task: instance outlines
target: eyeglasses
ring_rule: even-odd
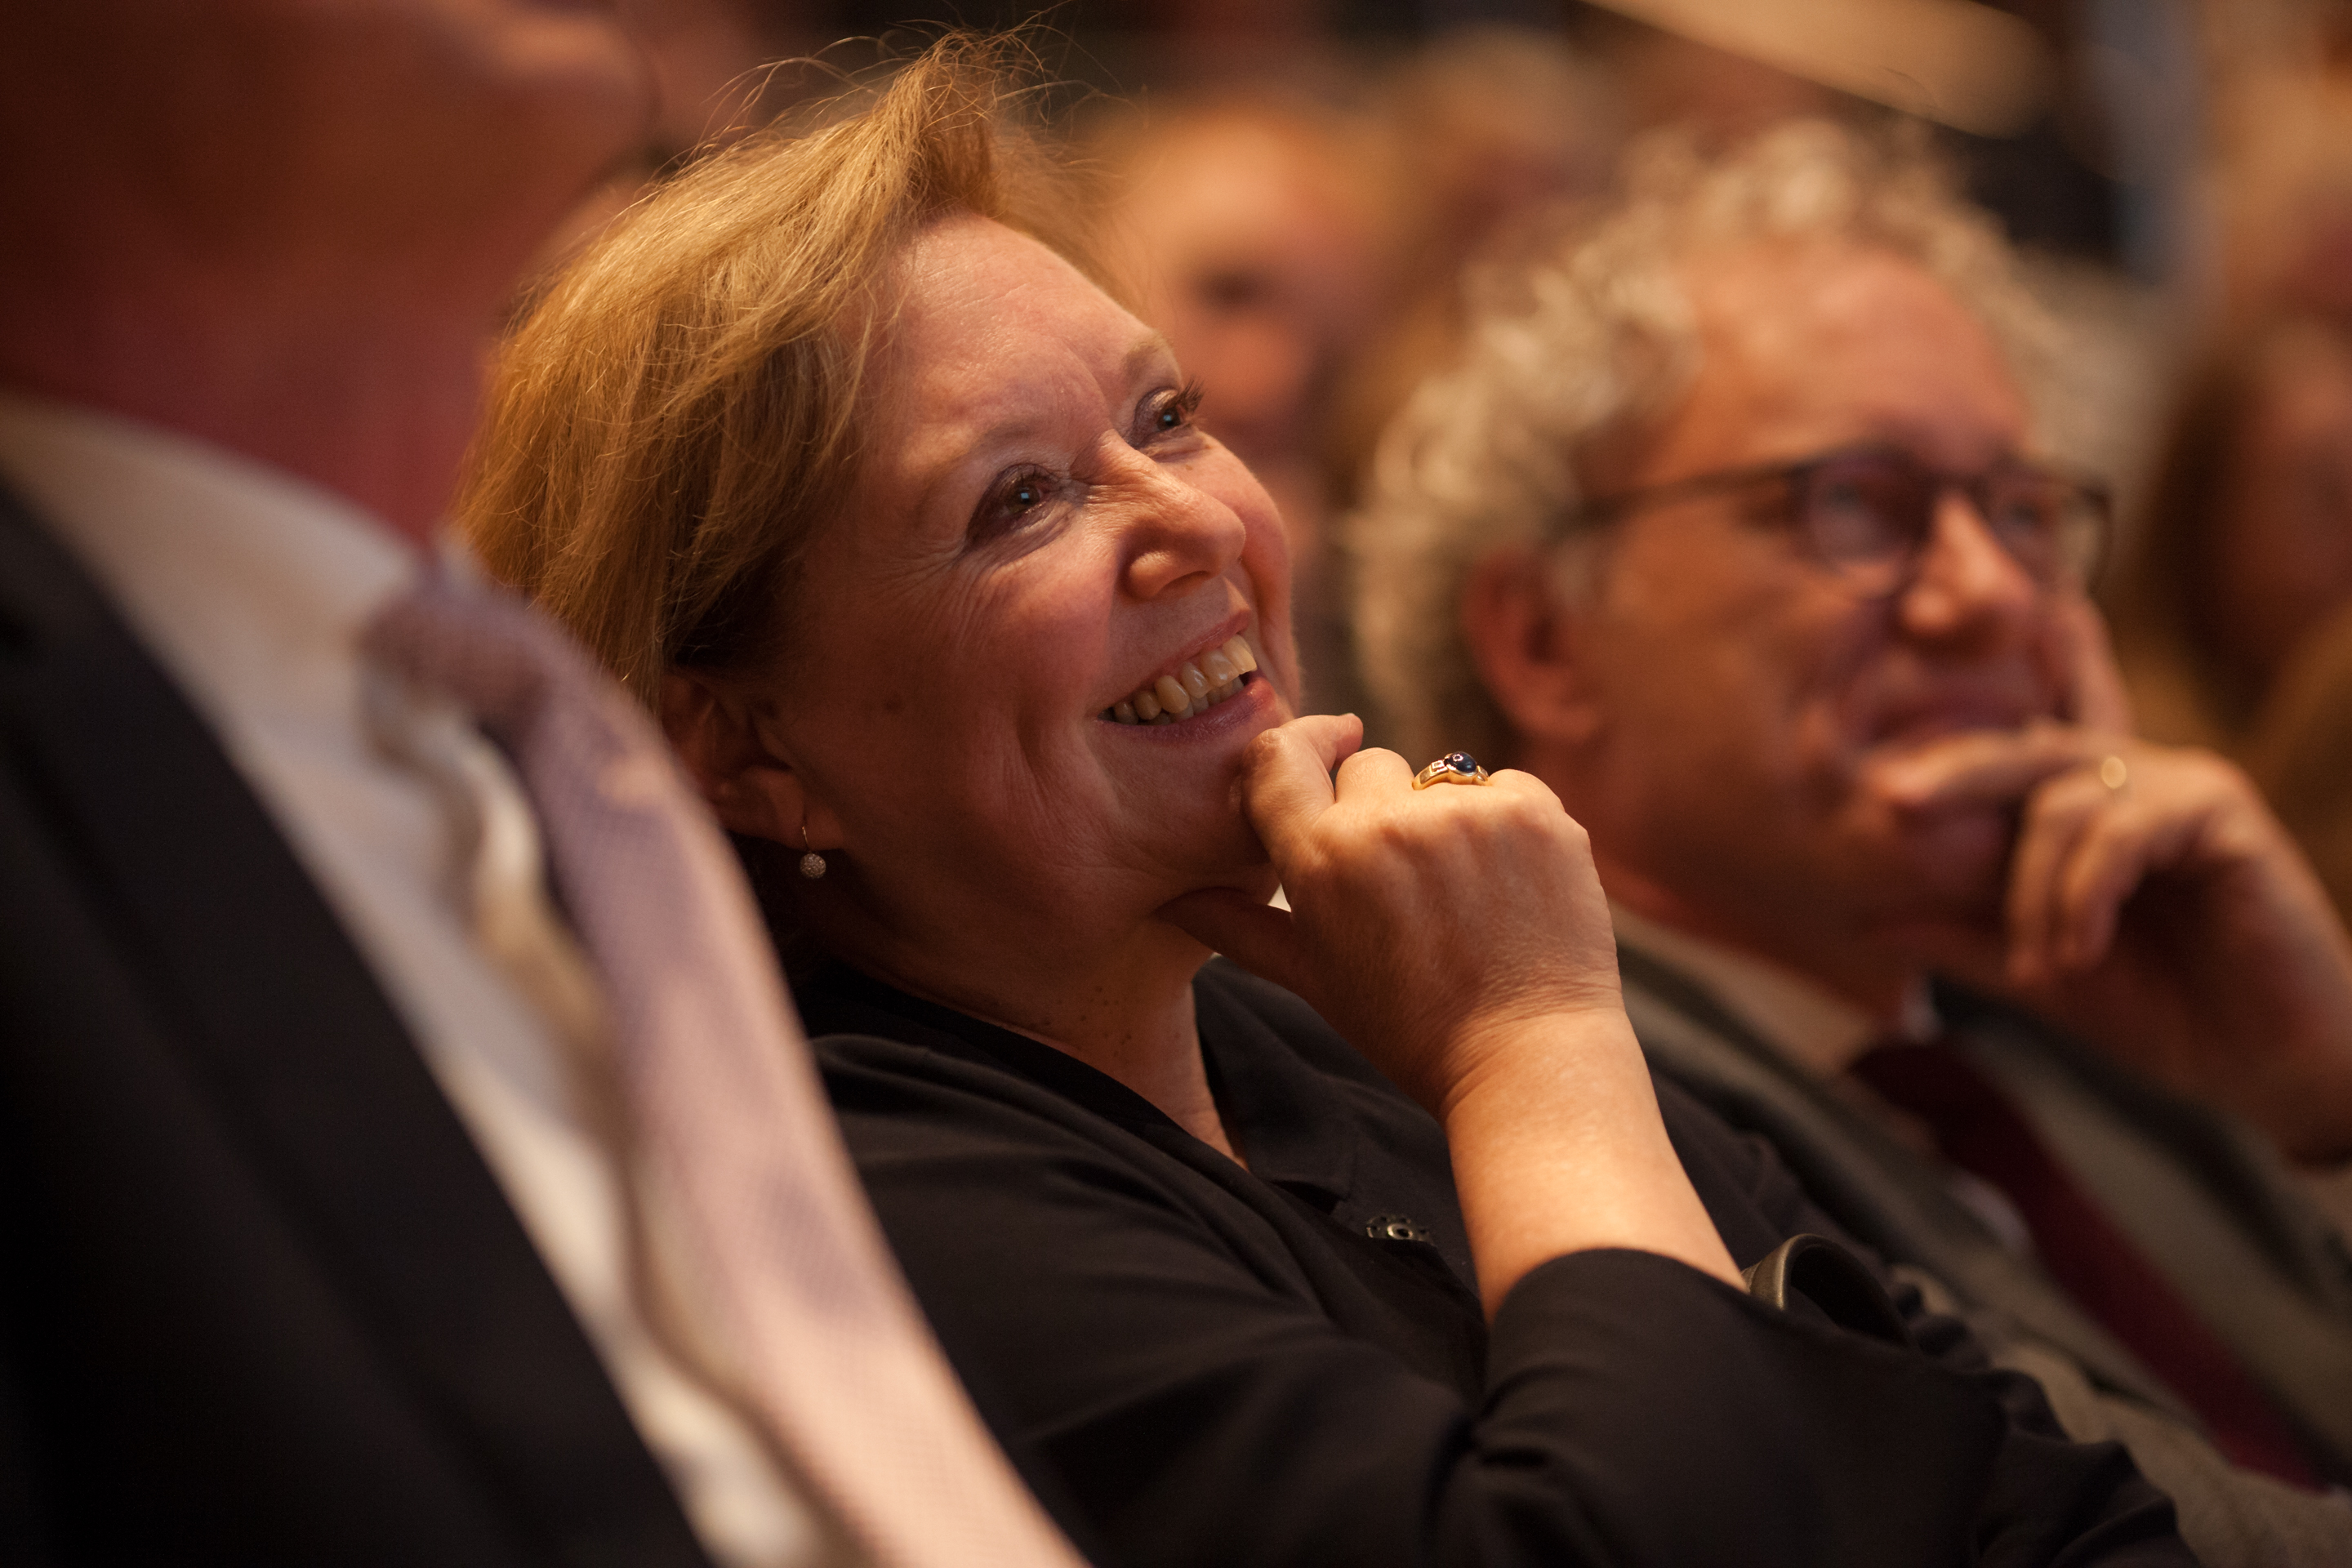
[[[2019,566],[2040,585],[2089,583],[2103,562],[2112,530],[2112,497],[2103,484],[2046,465],[2012,458],[1970,477],[1937,472],[1901,447],[1850,447],[1798,461],[1717,471],[1597,500],[1574,513],[1572,522],[1599,525],[1654,506],[1703,495],[1775,484],[1783,486],[1787,502],[1781,519],[1809,554],[1868,596],[1892,595],[1909,583],[1934,530],[1937,506],[1945,492],[1958,490]]]

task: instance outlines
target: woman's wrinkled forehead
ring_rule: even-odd
[[[1096,420],[1157,373],[1174,374],[1174,358],[1164,338],[1131,315],[1050,247],[991,220],[961,214],[931,223],[915,236],[892,270],[887,345],[878,365],[872,451],[893,453],[894,467],[924,467],[1056,426]]]
[[[1068,258],[1028,234],[992,218],[957,209],[934,218],[914,230],[882,279],[884,304],[895,343],[936,345],[943,335],[964,341],[991,333],[1003,340],[1048,325],[1118,346],[1156,334]]]

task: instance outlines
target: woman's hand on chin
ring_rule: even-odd
[[[1221,889],[1186,895],[1164,908],[1162,916],[1251,970],[1294,990],[1445,1125],[1490,1311],[1526,1270],[1561,1253],[1599,1246],[1635,1247],[1677,1258],[1730,1280],[1736,1272],[1664,1138],[1645,1066],[1622,1006],[1609,915],[1583,831],[1540,781],[1507,769],[1485,786],[1441,785],[1414,792],[1412,768],[1392,752],[1360,749],[1362,727],[1352,716],[1302,718],[1258,737],[1244,760],[1240,801],[1283,879],[1289,914]]]
[[[1462,1080],[1476,1076],[1496,1029],[1550,1014],[1622,1016],[1611,921],[1584,834],[1549,788],[1530,775],[1505,769],[1487,785],[1412,788],[1412,769],[1393,752],[1360,749],[1361,721],[1346,715],[1301,718],[1257,737],[1243,762],[1240,802],[1278,870],[1292,912],[1252,903],[1244,894],[1200,893],[1171,903],[1164,916],[1244,965],[1301,994],[1411,1094],[1439,1113]]]

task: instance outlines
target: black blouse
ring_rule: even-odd
[[[2189,1563],[2165,1499],[2139,1478],[2119,1447],[2065,1442],[2031,1381],[1989,1369],[1965,1331],[1898,1291],[1924,1354],[1897,1350],[1763,1304],[1675,1261],[1630,1249],[1579,1252],[1535,1268],[1485,1323],[1441,1130],[1296,998],[1219,962],[1195,981],[1196,1016],[1213,1092],[1249,1168],[1207,1147],[1127,1088],[1066,1054],[833,965],[798,994],[850,1145],[887,1230],[951,1359],[1072,1535],[1103,1564],[1868,1564]],[[1667,1131],[1733,1255],[1744,1268],[1799,1230],[1838,1234],[1761,1146],[1661,1083]]]

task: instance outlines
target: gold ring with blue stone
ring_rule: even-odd
[[[1412,788],[1419,790],[1439,783],[1486,784],[1491,782],[1489,773],[1466,752],[1454,752],[1436,759],[1421,770],[1412,780]]]

